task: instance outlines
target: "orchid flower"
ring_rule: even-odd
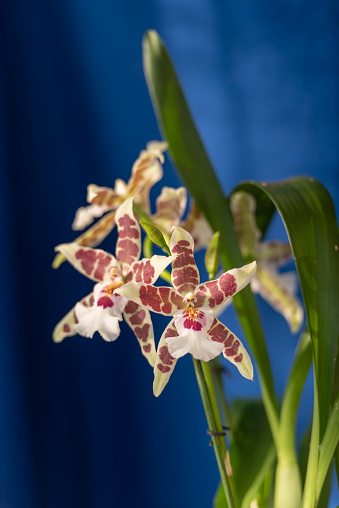
[[[239,372],[246,378],[253,379],[253,367],[249,356],[239,339],[213,315],[215,310],[249,283],[255,272],[256,268],[255,262],[238,269],[229,270],[216,280],[200,284],[199,272],[193,256],[194,243],[190,234],[180,227],[176,227],[173,231],[169,245],[171,253],[175,257],[171,276],[173,287],[159,287],[143,282],[131,281],[116,291],[125,298],[154,312],[173,317],[163,333],[158,346],[154,371],[155,375],[153,389],[156,396],[160,394],[166,385],[178,359],[187,353],[192,354],[194,358],[206,361],[213,359],[221,353],[238,368]]]
[[[93,247],[99,245],[107,236],[111,232],[115,225],[115,210],[129,197],[135,197],[136,202],[141,209],[146,213],[150,213],[149,194],[151,187],[162,178],[163,173],[161,164],[164,160],[163,152],[167,149],[167,142],[152,141],[148,143],[145,150],[141,151],[139,156],[133,165],[131,178],[127,184],[121,179],[116,179],[114,189],[102,187],[92,184],[88,186],[87,195],[88,206],[79,208],[76,213],[72,226],[74,230],[82,230],[91,224],[95,218],[103,217],[74,241],[80,245]],[[63,262],[64,257],[60,252],[55,258],[53,262],[53,267],[56,268]]]
[[[283,315],[290,327],[292,333],[296,333],[301,327],[304,317],[303,307],[296,296],[298,286],[295,272],[279,273],[277,269],[292,258],[292,252],[289,242],[269,241],[265,242],[261,241],[261,232],[257,226],[255,216],[256,202],[251,194],[244,192],[238,192],[231,195],[230,205],[234,220],[234,224],[242,253],[245,259],[251,258],[256,259],[258,264],[256,273],[251,282],[252,291],[261,295],[275,310]]]
[[[141,250],[140,227],[133,214],[133,198],[128,198],[118,209],[115,216],[118,232],[118,238],[116,246],[116,257],[102,250],[79,246],[77,243],[59,245],[56,250],[62,253],[71,264],[81,273],[96,282],[92,293],[79,302],[58,324],[54,331],[53,336],[54,342],[60,342],[67,336],[71,336],[77,333],[86,337],[93,337],[94,332],[98,331],[105,341],[114,341],[120,334],[119,322],[123,317],[135,334],[140,344],[142,353],[153,367],[156,355],[152,322],[148,310],[118,294],[116,290],[129,281],[142,282],[149,284],[154,283],[162,272],[174,258],[170,256],[154,256],[150,259],[139,260]]]
[[[187,192],[184,186],[176,189],[168,187],[163,187],[161,192],[156,201],[156,213],[150,217],[151,222],[155,225],[169,238],[173,227],[180,226],[191,234],[194,240],[196,250],[203,248],[207,248],[213,236],[213,232],[205,218],[199,210],[194,201],[187,218],[183,221],[183,217],[187,203]]]

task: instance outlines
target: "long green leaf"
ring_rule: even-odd
[[[236,486],[241,508],[247,508],[256,496],[269,470],[273,468],[276,456],[275,450],[266,415],[263,407],[260,401],[252,400],[240,400],[235,402],[235,414],[234,429],[231,430],[232,436],[232,443],[230,451],[231,461],[234,481]],[[222,486],[220,486],[215,498],[214,503],[215,508],[224,508],[227,506]]]
[[[242,189],[251,192],[253,188],[260,189],[271,199],[282,217],[289,237],[297,269],[311,337],[319,404],[320,442],[323,437],[328,419],[331,400],[333,378],[338,339],[339,323],[338,319],[339,297],[339,235],[335,211],[332,200],[324,186],[313,178],[299,177],[276,183],[261,183],[251,182],[240,185],[235,191]]]
[[[306,378],[312,362],[312,358],[310,336],[308,332],[304,332],[300,338],[296,352],[293,365],[289,376],[284,395],[281,410],[277,468],[275,490],[275,508],[284,508],[287,506],[291,508],[299,508],[302,495],[302,481],[295,446],[296,428],[296,419],[299,402]]]
[[[163,136],[168,142],[171,156],[181,177],[214,231],[220,231],[220,249],[221,259],[225,269],[240,266],[244,263],[233,226],[233,222],[230,210],[195,126],[171,61],[157,33],[150,30],[145,36],[143,43],[144,71],[153,104]],[[249,288],[245,288],[235,297],[234,301],[242,326],[259,368],[263,399],[273,435],[276,440],[278,431],[278,417],[271,370],[261,325],[254,298]]]

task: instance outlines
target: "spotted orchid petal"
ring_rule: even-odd
[[[292,251],[289,242],[282,242],[274,240],[272,241],[262,242],[256,245],[254,252],[255,257],[258,262],[270,263],[276,266],[280,266],[286,264],[292,257]]]
[[[230,206],[234,221],[234,225],[239,241],[240,246],[242,253],[245,258],[253,255],[254,249],[261,237],[261,233],[256,224],[255,214],[256,206],[256,201],[251,194],[244,192],[237,192],[232,195],[230,201]]]
[[[228,299],[233,296],[245,287],[249,283],[256,272],[257,267],[255,261],[240,268],[231,269],[219,277],[218,279],[201,284],[197,287],[194,293],[197,300],[195,306],[198,307],[208,307],[214,309],[220,306]]]
[[[214,320],[214,315],[212,310],[208,308],[202,308],[196,309],[192,307],[179,311],[174,315],[175,319],[174,324],[179,335],[165,339],[171,356],[177,359],[189,353],[197,360],[210,361],[220,354],[224,347],[222,343],[212,341],[209,336],[208,332]]]
[[[195,203],[193,202],[191,209],[187,218],[182,224],[182,228],[189,232],[192,237],[194,241],[195,249],[197,251],[204,248],[207,249],[210,243],[213,236],[213,232],[209,224]]]
[[[76,330],[74,329],[74,325],[78,323],[78,320],[75,313],[75,308],[72,308],[59,322],[55,327],[53,333],[53,342],[60,343],[67,337],[73,336],[77,334]],[[85,306],[92,306],[94,301],[94,297],[93,292],[81,300],[81,304]]]
[[[120,333],[119,321],[122,321],[122,313],[127,303],[127,301],[121,296],[112,291],[111,285],[104,282],[100,282],[94,286],[93,294],[94,294],[93,306],[84,306],[80,301],[75,307],[75,313],[78,321],[74,326],[74,330],[79,334],[91,339],[97,330],[105,341],[112,341],[116,340]]]
[[[108,213],[89,229],[73,241],[80,245],[88,247],[95,247],[100,244],[113,229],[115,226],[115,211]],[[55,257],[52,264],[53,268],[58,268],[61,264],[66,259],[64,255],[59,252]]]
[[[116,221],[118,232],[118,238],[116,246],[116,257],[121,263],[123,276],[125,276],[130,270],[132,263],[140,259],[141,247],[141,238],[140,227],[133,213],[133,198],[128,198],[118,209],[116,212]]]
[[[76,231],[85,229],[88,226],[93,222],[95,218],[101,217],[106,211],[106,209],[100,206],[96,205],[91,205],[84,207],[80,207],[76,212],[74,220],[72,224],[72,229]]]
[[[124,310],[124,318],[138,339],[141,349],[141,351],[152,367],[154,366],[156,357],[156,351],[155,347],[153,327],[149,311],[138,305],[133,302],[129,301]]]
[[[252,280],[251,285],[253,292],[259,293],[263,299],[267,301],[275,310],[283,315],[290,327],[292,333],[297,333],[303,323],[304,317],[304,313],[303,308],[298,298],[294,295],[295,285],[291,286],[291,276],[286,274],[279,274],[267,265],[259,264],[256,275]]]
[[[79,244],[74,242],[75,243],[61,244],[55,248],[56,251],[62,253],[65,257],[73,266],[78,271],[92,280],[97,281],[112,281],[112,269],[119,272],[120,270],[120,266],[117,260],[110,254],[100,249],[95,249],[79,246]]]
[[[174,324],[175,319],[172,319],[164,331],[159,342],[157,352],[155,364],[154,369],[154,374],[153,393],[157,398],[161,393],[167,384],[176,364],[177,360],[171,356],[167,346],[166,342],[169,338],[178,336],[178,333]]]
[[[87,200],[90,204],[85,207],[80,207],[76,212],[72,227],[75,230],[81,230],[90,225],[95,218],[99,218],[105,213],[109,211],[114,210],[124,201],[124,197],[119,194],[112,189],[107,187],[100,187],[94,184],[90,184],[87,188]]]
[[[139,156],[133,165],[132,170],[132,174],[127,186],[127,196],[136,196],[137,204],[148,214],[150,210],[149,201],[149,192],[153,185],[161,179],[163,175],[162,167],[158,160],[162,163],[164,162],[163,152],[167,149],[167,143],[154,141],[147,144],[146,150],[141,151]]]
[[[165,233],[170,234],[173,226],[179,226],[182,217],[185,211],[187,200],[187,192],[184,186],[177,189],[167,187],[163,187],[160,195],[156,201],[156,213],[151,218],[152,222],[161,230]]]
[[[200,281],[199,271],[195,263],[193,254],[194,246],[194,242],[190,234],[180,227],[175,227],[172,234],[169,247],[170,247],[171,254],[177,256],[173,262],[172,274],[171,277],[173,286],[179,294],[185,296],[186,293],[193,292]]]
[[[148,310],[168,316],[172,316],[175,312],[187,306],[183,299],[173,288],[169,287],[154,286],[150,284],[137,283],[132,280],[115,291],[123,296],[128,300],[132,301],[148,309]]]
[[[131,277],[134,281],[139,283],[143,282],[147,284],[153,284],[158,279],[160,275],[166,268],[175,258],[174,256],[167,256],[154,255],[151,259],[145,258],[141,260],[133,263],[131,267],[131,272],[127,276],[127,281]]]
[[[223,348],[222,347],[223,356],[237,367],[241,375],[247,379],[253,380],[253,367],[251,359],[243,345],[239,339],[224,325],[217,319],[215,318],[213,323],[208,333],[212,341],[222,344]]]
[[[110,188],[108,187],[98,186],[94,184],[90,184],[87,189],[87,200],[91,205],[95,205],[100,207],[106,210],[112,210],[117,208],[124,200],[126,196],[124,191],[126,187],[122,187],[123,181],[119,179],[116,183],[115,189]]]

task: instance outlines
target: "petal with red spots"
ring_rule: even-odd
[[[174,325],[174,320],[173,318],[164,331],[160,340],[158,346],[155,364],[154,369],[154,374],[153,393],[157,398],[161,393],[167,384],[176,364],[177,360],[172,357],[168,350],[166,339],[173,337],[178,336],[177,330]]]

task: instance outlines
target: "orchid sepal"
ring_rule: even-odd
[[[160,339],[157,350],[156,359],[154,367],[154,373],[153,392],[156,397],[160,395],[167,384],[172,373],[175,367],[177,360],[170,355],[167,344],[166,339],[177,336],[178,334],[176,328],[174,324],[175,319],[172,319],[165,329]]]

